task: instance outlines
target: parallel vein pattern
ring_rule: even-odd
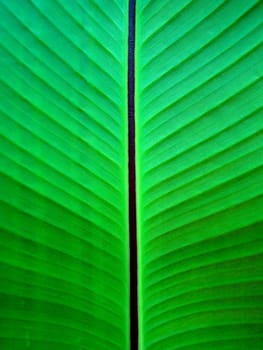
[[[261,1],[206,1],[202,0],[188,1],[149,1],[137,0],[137,45],[136,49],[137,83],[136,95],[137,99],[137,170],[139,265],[139,290],[141,349],[158,350],[262,349],[263,339],[263,217],[262,212],[263,140],[262,129],[263,121],[262,48],[263,26],[263,5]]]
[[[1,247],[0,262],[0,339],[1,349],[64,349],[127,349],[129,342],[129,302],[127,196],[127,136],[126,114],[127,4],[123,1],[111,1],[110,15],[104,1],[25,0],[21,2],[13,0],[7,1],[1,0],[0,5],[0,77],[1,81],[0,166],[0,243]]]

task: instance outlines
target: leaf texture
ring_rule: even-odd
[[[128,180],[128,138],[127,109],[128,1],[62,0],[0,0],[0,109],[1,113],[0,128],[0,350],[82,349],[101,350],[129,348],[129,289],[137,287],[129,285]],[[261,0],[214,0],[136,0],[135,97],[136,155],[139,303],[140,350],[251,350],[261,350],[263,342],[263,216],[262,211],[263,115],[262,70],[263,5]]]
[[[138,0],[137,4],[136,89],[136,120],[139,274],[140,336],[141,349],[160,350],[262,349],[263,339],[263,257],[262,188],[263,138],[262,132],[263,118],[262,108],[263,102],[262,70],[263,5],[261,1],[171,1],[148,1]]]
[[[2,0],[0,4],[0,77],[1,81],[0,164],[0,243],[1,247],[0,262],[0,345],[1,349],[50,349],[127,349],[129,344],[129,304],[127,190],[127,131],[126,114],[127,3],[123,1],[112,1],[110,14],[104,1],[70,1],[36,0],[28,1]]]

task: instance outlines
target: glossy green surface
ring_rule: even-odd
[[[263,110],[263,88],[262,84],[263,62],[262,36],[263,6],[262,1],[209,1],[137,0],[137,99],[136,110],[137,140],[139,257],[141,350],[209,350],[213,349],[228,350],[248,349],[259,350],[263,348],[263,231],[262,216]]]
[[[7,350],[125,350],[129,348],[129,278],[127,84],[128,0],[0,0],[0,279],[0,350]],[[263,346],[263,188],[262,184],[263,160],[263,59],[263,3],[259,0],[137,0],[135,71],[136,93],[135,99],[138,237],[139,319],[140,350],[261,350]]]
[[[0,155],[0,282],[0,350],[31,350],[129,349],[129,298],[127,202],[127,125],[126,121],[127,31],[127,3],[122,1],[112,2],[110,16],[103,1],[63,1],[43,0],[27,1],[1,0],[0,5],[0,67],[1,90]]]

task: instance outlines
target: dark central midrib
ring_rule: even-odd
[[[138,350],[138,292],[137,261],[137,229],[136,206],[136,188],[135,153],[135,98],[134,96],[135,86],[135,16],[136,0],[129,0],[129,14],[128,49],[128,143],[128,151],[129,163],[128,167],[129,173],[129,235],[130,257],[130,350]]]

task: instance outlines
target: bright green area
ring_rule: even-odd
[[[7,350],[125,350],[129,348],[129,291],[127,115],[127,68],[128,0],[0,0],[0,230],[0,350]],[[137,0],[136,75],[136,136],[139,285],[140,350],[261,350],[263,346],[263,173],[263,79],[263,3],[259,0],[179,0]]]
[[[244,0],[240,1],[170,0],[137,0],[137,35],[136,58],[137,66],[136,115],[137,177],[139,256],[140,350],[261,350],[263,346],[263,188],[262,184],[263,160],[263,83],[262,79],[263,67],[263,5],[262,1]]]
[[[0,77],[1,81],[0,162],[0,344],[1,350],[59,350],[87,349],[91,350],[128,349],[129,339],[129,303],[127,193],[127,120],[126,104],[128,11],[126,1],[112,1],[109,9],[105,1],[65,0],[0,0]]]

